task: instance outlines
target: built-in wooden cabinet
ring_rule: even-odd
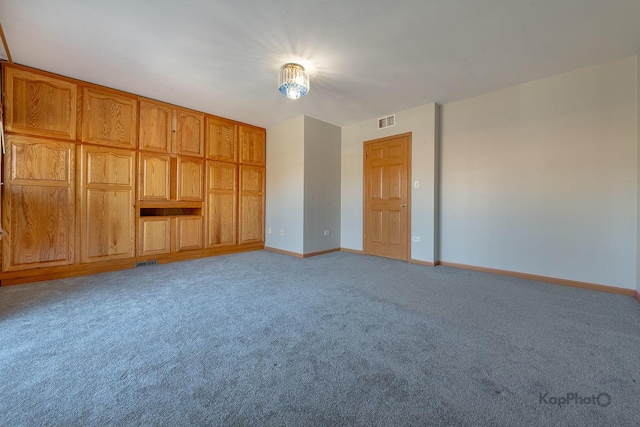
[[[240,244],[251,243],[264,242],[264,207],[265,175],[265,168],[256,166],[240,165],[240,198],[239,207],[240,211],[239,215],[240,221]]]
[[[131,258],[135,256],[135,151],[84,145],[78,148],[79,152],[81,177],[81,262],[105,261],[124,258]]]
[[[265,166],[266,158],[266,133],[264,129],[251,126],[239,125],[240,163],[245,164],[261,166]]]
[[[75,224],[75,143],[20,135],[7,135],[4,170],[3,203],[3,227],[7,234],[2,240],[3,252],[2,263],[3,271],[11,271],[72,264],[74,260]]]
[[[231,163],[211,161],[207,161],[207,191],[206,236],[206,246],[210,248],[224,246],[229,246],[237,244],[237,214],[238,192],[237,182],[238,170],[237,164]]]
[[[138,99],[109,91],[85,87],[82,91],[82,142],[128,148],[137,148],[137,100]]]
[[[6,232],[1,244],[2,269],[0,276],[2,285],[132,267],[136,261],[171,261],[264,247],[265,133],[263,129],[18,65],[2,63],[2,88],[6,153],[3,157],[2,226]]]
[[[76,130],[77,85],[68,81],[11,67],[3,67],[4,103],[5,118],[4,127],[6,131],[57,138],[76,140]]]

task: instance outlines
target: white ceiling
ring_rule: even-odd
[[[265,127],[305,114],[340,126],[356,123],[431,102],[447,103],[568,71],[640,53],[640,0],[318,0],[0,0],[0,18],[14,62]],[[293,102],[276,91],[278,67],[287,62],[299,62],[306,66],[312,79],[309,95]],[[0,56],[7,57],[0,47]]]

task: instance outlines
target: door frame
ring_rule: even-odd
[[[407,259],[403,260],[408,262],[412,259],[411,248],[412,239],[411,230],[411,211],[412,179],[412,132],[406,132],[376,139],[363,141],[362,146],[362,166],[363,164],[362,174],[362,248],[365,255],[367,254],[366,247],[366,223],[365,219],[366,211],[365,203],[366,199],[366,176],[365,172],[366,162],[365,148],[366,144],[383,142],[389,140],[406,137],[407,141],[407,203]]]

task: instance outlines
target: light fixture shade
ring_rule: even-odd
[[[303,66],[295,63],[289,63],[282,66],[280,71],[278,88],[281,93],[292,99],[297,99],[305,95],[309,92],[309,77]]]

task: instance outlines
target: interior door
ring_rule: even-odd
[[[409,249],[409,238],[410,198],[408,185],[410,173],[411,133],[364,142],[364,252],[368,254],[408,261]]]

